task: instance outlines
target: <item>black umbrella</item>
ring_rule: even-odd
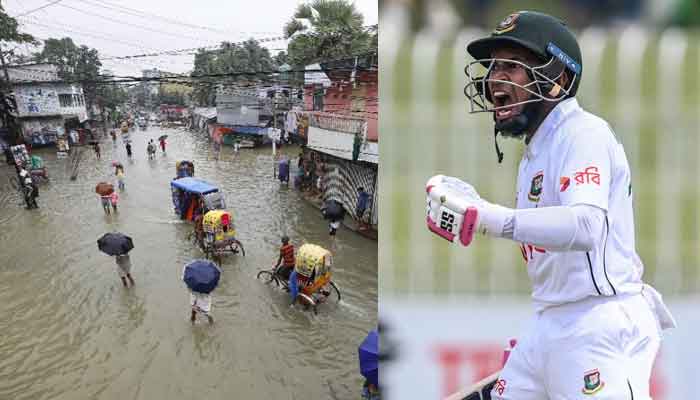
[[[161,140],[162,140],[166,139],[168,136],[169,135],[165,134],[158,137],[159,142]]]
[[[97,241],[99,250],[111,256],[125,254],[134,248],[133,242],[130,237],[118,232],[114,232],[110,233],[106,233]]]
[[[324,204],[321,210],[323,215],[325,219],[334,220],[338,220],[343,219],[345,212],[344,208],[343,208],[342,204],[335,200],[327,200]]]

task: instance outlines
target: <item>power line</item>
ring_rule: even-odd
[[[17,15],[13,17],[13,18],[25,16],[32,13],[48,7],[55,4],[56,4],[63,0],[55,0],[51,2],[39,7],[23,13]]]
[[[119,59],[138,58],[151,57],[165,55],[181,55],[178,53],[191,52],[196,51],[201,49],[204,50],[219,50],[223,48],[219,43],[218,45],[204,46],[194,47],[182,49],[169,50],[165,51],[151,53],[131,55],[126,56],[114,57]],[[288,40],[282,36],[279,37],[275,37],[255,39],[248,39],[248,40],[230,43],[230,44],[235,45],[242,45],[246,42],[250,40],[260,43],[279,41],[283,41]],[[112,58],[104,58],[105,60]]]
[[[92,0],[76,0],[79,1],[86,2],[95,6],[134,16],[141,18],[148,18],[150,19],[155,18],[163,21],[167,23],[179,26],[185,26],[197,29],[204,30],[224,35],[228,35],[235,33],[243,36],[244,33],[267,35],[276,33],[268,32],[243,32],[222,30],[190,23],[156,14],[127,7],[104,1],[102,3]]]
[[[76,34],[95,38],[107,41],[109,42],[123,44],[133,48],[149,50],[156,50],[147,46],[144,46],[138,43],[125,41],[102,35],[93,31],[70,29],[71,25],[66,25],[50,24],[29,20],[40,20],[36,17],[20,17],[19,19],[25,20],[27,24],[41,26],[52,29],[57,29]]]
[[[56,29],[78,35],[90,37],[108,42],[122,44],[134,48],[151,50],[155,50],[155,49],[142,46],[133,42],[129,42],[100,35],[92,31],[88,31],[71,29],[67,27],[54,24],[49,24],[27,20],[30,18],[37,19],[39,18],[32,16],[30,17],[20,17],[19,20],[25,20],[24,24],[39,26],[51,29]],[[152,67],[157,65],[161,68],[165,60],[156,60],[146,64]],[[109,54],[107,60],[123,63],[132,60],[121,60],[114,57],[109,57]],[[49,40],[46,38],[39,38],[43,40]],[[99,58],[103,61],[103,56]]]
[[[121,25],[125,25],[152,32],[174,37],[184,38],[192,40],[199,40],[201,39],[190,36],[177,34],[160,30],[150,28],[142,25],[134,24],[123,21],[118,21],[110,17],[106,16],[96,13],[84,10],[63,4],[60,4],[59,6],[77,11],[84,14],[96,17],[107,20],[111,22],[116,23]]]
[[[195,47],[171,50],[153,53],[132,55],[119,57],[120,58],[135,58],[150,57],[164,55],[179,55],[179,53],[196,51],[201,49],[204,50],[218,50],[222,49],[221,43],[216,45]],[[246,40],[235,42],[227,42],[232,45],[242,45],[251,40],[258,43],[263,43],[279,41],[289,41],[289,39],[284,36],[274,36],[276,37],[258,38],[251,38]],[[368,29],[375,29],[378,25],[372,25],[365,27]],[[351,58],[355,56],[347,56]]]

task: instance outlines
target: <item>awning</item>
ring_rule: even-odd
[[[185,177],[171,181],[171,186],[175,187],[184,191],[193,193],[202,194],[210,193],[218,191],[219,189],[213,185],[205,181],[198,179],[190,177]]]

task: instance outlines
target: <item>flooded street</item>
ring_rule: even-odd
[[[331,240],[319,211],[301,199],[299,193],[274,181],[271,148],[243,149],[236,155],[230,146],[224,147],[218,162],[206,137],[188,131],[151,127],[146,131],[131,131],[134,159],[128,162],[121,138],[114,147],[109,137],[101,139],[102,159],[98,161],[89,146],[80,148],[84,153],[76,181],[69,180],[69,159],[56,159],[55,148],[37,149],[36,154],[43,157],[52,181],[40,185],[39,210],[25,210],[16,191],[8,183],[15,169],[4,164],[0,167],[0,311],[0,399],[350,399],[359,398],[363,379],[358,370],[357,347],[377,321],[377,243],[341,227],[334,248],[333,277],[343,296],[339,305],[322,304],[317,315],[289,305],[289,295],[256,279],[257,271],[271,268],[277,260],[281,234],[288,234],[296,248],[306,241],[331,249]],[[202,318],[191,326],[188,290],[181,280],[182,265],[204,254],[187,239],[193,224],[179,220],[173,210],[169,182],[175,175],[176,160],[194,160],[195,176],[219,186],[226,197],[227,209],[232,212],[238,236],[245,246],[246,256],[229,255],[224,258],[221,281],[213,296],[212,314],[216,322],[211,326]],[[136,284],[132,290],[123,288],[112,258],[98,251],[96,239],[108,231],[119,231],[133,237],[135,248],[130,252]],[[96,182],[115,179],[111,160],[120,160],[125,166],[126,183],[117,214],[105,215],[94,191]],[[167,154],[158,151],[155,161],[146,159],[146,141],[168,133]],[[295,161],[299,148],[289,147],[283,149]]]

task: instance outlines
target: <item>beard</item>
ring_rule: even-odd
[[[525,105],[521,113],[504,120],[496,120],[494,112],[494,119],[495,123],[494,127],[496,131],[506,138],[523,139],[527,133],[535,128],[534,124],[540,121],[543,108],[541,102],[533,102]]]

